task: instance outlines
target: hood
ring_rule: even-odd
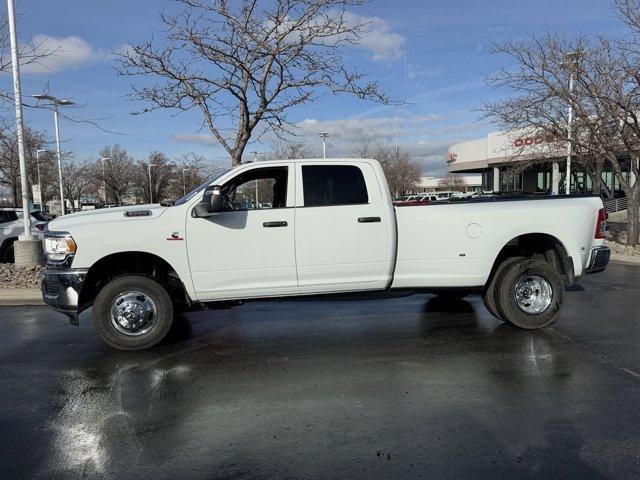
[[[124,222],[144,220],[148,220],[159,217],[168,207],[161,206],[158,204],[147,204],[145,205],[138,205],[90,210],[70,214],[57,218],[49,223],[48,228],[51,231],[65,231],[71,228],[78,226],[100,222],[100,223],[113,222]],[[148,211],[152,214],[148,216],[128,217],[124,215],[128,212],[136,212],[138,211]]]

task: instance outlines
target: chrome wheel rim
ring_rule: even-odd
[[[549,282],[541,276],[535,275],[529,275],[522,278],[516,286],[515,293],[516,303],[521,310],[526,313],[532,315],[543,313],[551,304],[553,296],[553,291]]]
[[[157,314],[156,306],[153,300],[147,295],[138,291],[130,291],[118,295],[111,304],[110,313],[110,318],[112,326],[119,332],[129,336],[136,336],[141,335],[147,332],[155,325]]]

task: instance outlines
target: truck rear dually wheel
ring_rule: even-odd
[[[497,280],[505,269],[506,269],[515,263],[525,259],[525,257],[519,256],[507,258],[497,268],[494,274],[491,278],[482,295],[483,302],[489,313],[500,320],[504,320],[501,317],[496,305],[496,288]]]
[[[115,279],[110,282],[99,292],[94,303],[92,313],[92,323],[103,341],[115,348],[122,350],[138,350],[148,348],[158,343],[166,336],[173,322],[173,306],[170,298],[164,287],[154,280],[148,277],[135,275],[126,275]]]
[[[506,322],[524,329],[536,329],[548,326],[557,319],[564,301],[564,283],[561,275],[555,267],[546,261],[527,258],[513,263],[499,273],[496,280],[495,293],[496,308],[502,319]]]

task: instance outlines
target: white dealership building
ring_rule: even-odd
[[[519,192],[545,194],[565,193],[566,189],[566,167],[567,163],[566,150],[549,146],[542,137],[529,134],[525,131],[491,132],[484,138],[456,143],[449,148],[446,159],[451,173],[474,173],[482,175],[482,190],[498,192]],[[592,186],[590,177],[574,163],[570,170],[571,178],[570,193],[590,193]],[[603,180],[608,192],[602,193],[612,197],[619,189],[619,184],[611,171],[604,171]]]

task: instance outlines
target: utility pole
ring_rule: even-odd
[[[318,135],[322,138],[323,152],[323,159],[326,159],[326,139],[329,135],[329,132],[320,132]]]
[[[24,232],[14,244],[15,263],[19,265],[36,265],[40,263],[42,258],[41,242],[34,237],[31,231],[31,221],[28,197],[28,187],[24,139],[23,115],[22,106],[18,47],[16,29],[14,5],[13,0],[7,0],[9,31],[10,36],[13,79],[14,97],[16,120],[16,130],[17,134],[21,189],[23,221]]]
[[[154,164],[149,164],[148,167],[148,173],[150,193],[150,203],[153,204],[153,200],[152,183],[151,171],[151,167],[156,167],[156,165]]]

